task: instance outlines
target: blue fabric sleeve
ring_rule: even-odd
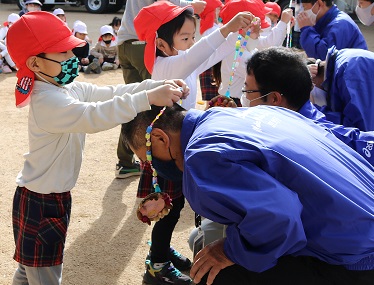
[[[344,143],[353,149],[362,156],[374,167],[374,153],[373,149],[374,143],[374,131],[368,132],[363,132],[356,128],[344,127],[346,126],[335,124],[326,120],[317,120],[317,124],[321,125],[329,131],[336,137]]]

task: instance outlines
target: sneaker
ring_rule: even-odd
[[[87,65],[89,66],[85,66],[84,65],[83,70],[85,74],[90,74],[92,70],[91,66],[90,65],[92,64]]]
[[[190,269],[192,265],[192,263],[188,258],[184,256],[172,247],[170,247],[169,253],[168,258],[169,256],[169,259],[172,263],[178,270],[183,271]],[[146,258],[146,260],[150,260],[150,252],[149,252]],[[149,245],[151,245],[151,242],[149,242]]]
[[[102,66],[102,70],[104,71],[113,70],[114,68],[113,69],[113,65],[112,63],[104,62]]]
[[[145,284],[158,285],[168,285],[172,284],[181,285],[189,285],[193,283],[190,277],[182,273],[172,265],[170,261],[163,264],[163,266],[159,266],[159,268],[149,260],[146,260],[146,269],[145,273],[143,277],[143,281]]]
[[[91,71],[95,73],[101,73],[101,70],[99,62],[97,58],[95,58],[86,68],[84,71],[85,74],[90,74],[91,72]]]
[[[97,58],[93,59],[92,65],[93,64],[94,64],[92,68],[92,71],[97,74],[100,74],[102,70],[98,59]]]
[[[127,178],[133,176],[139,176],[141,173],[140,166],[139,162],[136,161],[134,164],[134,167],[130,168],[125,167],[120,164],[116,164],[115,177],[121,179]]]
[[[3,65],[2,70],[3,73],[12,73],[12,71],[8,65]]]
[[[170,247],[169,256],[171,262],[172,262],[175,267],[182,271],[190,269],[192,265],[192,263],[188,258],[184,256],[173,248],[174,247]]]

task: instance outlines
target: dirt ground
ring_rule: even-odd
[[[89,284],[94,285],[112,285],[119,284],[138,285],[142,283],[142,276],[144,269],[144,260],[149,248],[146,243],[150,239],[151,227],[139,222],[135,214],[137,202],[135,197],[138,181],[138,177],[119,180],[114,178],[114,170],[117,160],[116,151],[120,127],[96,134],[87,135],[82,169],[76,187],[72,190],[73,203],[71,221],[68,232],[64,262],[63,285]],[[28,151],[27,130],[27,122],[28,108],[19,109],[15,108],[13,92],[17,77],[13,74],[0,74],[0,153],[1,157],[0,176],[0,285],[10,285],[16,264],[12,259],[14,248],[11,219],[11,213],[13,194],[16,187],[15,179],[23,164],[23,153]],[[122,13],[97,15],[89,14],[82,8],[62,6],[66,13],[70,27],[76,19],[83,20],[88,26],[89,35],[95,44],[98,37],[99,27],[110,22],[114,16],[122,17]],[[192,254],[188,248],[187,239],[194,226],[193,213],[187,203],[173,236],[172,245],[191,259]],[[119,70],[90,75],[80,74],[77,80],[91,82],[99,85],[123,83],[122,74]],[[0,22],[4,22],[9,14],[18,11],[16,4],[0,4]],[[374,51],[374,28],[360,25],[368,41],[369,49]]]

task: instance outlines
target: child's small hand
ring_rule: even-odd
[[[117,59],[114,61],[117,66],[119,66],[119,59]]]
[[[102,64],[104,62],[104,58],[103,57],[99,57],[98,59],[100,64]]]
[[[175,87],[176,88],[182,88],[183,95],[182,95],[181,99],[185,99],[189,95],[190,89],[187,85],[184,80],[180,79],[174,79],[170,80],[165,80],[165,84],[169,84]]]
[[[212,107],[217,107],[215,106],[222,107],[229,107],[236,108],[237,106],[233,99],[231,98],[229,98],[223,95],[218,95],[210,100],[206,110]]]
[[[250,38],[255,39],[257,39],[259,37],[261,29],[261,22],[259,18],[254,18],[254,19],[250,25],[249,28],[251,32],[250,34]]]
[[[314,63],[316,64],[309,64],[307,65],[312,79],[316,77],[318,73],[318,62]]]
[[[293,10],[290,8],[288,8],[284,10],[283,11],[281,15],[281,21],[285,23],[287,23],[291,21],[293,17]]]
[[[171,107],[174,103],[179,101],[183,95],[183,91],[179,89],[182,87],[176,87],[173,85],[169,84],[165,84],[149,90],[147,92],[149,103],[151,105],[163,106],[167,106]]]
[[[248,12],[241,12],[237,14],[229,21],[229,22],[220,28],[222,35],[226,38],[230,32],[236,32],[240,30],[241,29],[245,31],[246,31],[250,28],[250,24],[251,24],[254,17],[252,13]]]
[[[191,3],[191,7],[192,5],[195,14],[199,14],[203,12],[207,4],[205,1],[196,0],[192,2]]]

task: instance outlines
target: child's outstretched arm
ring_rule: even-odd
[[[223,25],[220,29],[221,34],[226,38],[229,34],[231,32],[236,32],[242,29],[243,31],[247,31],[251,26],[252,21],[254,17],[252,13],[248,12],[240,12],[231,19],[227,24]]]
[[[174,80],[165,80],[165,84],[149,90],[147,91],[148,99],[150,105],[164,106],[168,106],[172,107],[173,103],[178,102],[181,98],[185,98],[189,93],[189,89],[184,81],[179,79]]]

